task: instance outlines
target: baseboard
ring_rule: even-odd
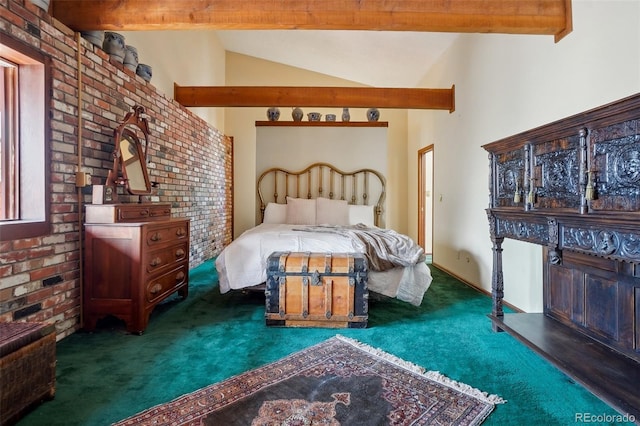
[[[475,284],[470,282],[444,267],[436,263],[431,263],[430,266],[433,266],[450,275],[460,281],[464,284],[485,295],[489,297],[492,297],[491,293],[482,288]],[[506,306],[512,310],[517,313],[524,313],[524,311],[507,302],[503,300],[502,302],[504,306]]]

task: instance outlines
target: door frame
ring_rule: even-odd
[[[434,145],[432,144],[423,148],[418,151],[418,244],[425,249],[425,199],[424,195],[425,189],[425,175],[426,171],[424,165],[423,159],[430,151],[432,154],[431,181],[433,186],[433,182],[434,166],[433,168]],[[433,195],[431,193],[431,210],[433,213]],[[432,229],[433,227],[433,214],[432,216]],[[430,190],[433,193],[433,188]]]

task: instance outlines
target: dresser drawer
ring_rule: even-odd
[[[146,271],[149,273],[153,273],[167,266],[183,261],[189,257],[189,246],[188,241],[183,240],[180,244],[154,251],[151,251],[146,259]]]
[[[141,204],[120,204],[86,205],[86,223],[131,223],[162,220],[167,220],[171,218],[171,205],[166,203],[146,203]]]
[[[147,302],[152,303],[163,298],[168,294],[176,290],[180,286],[187,282],[188,274],[188,264],[183,264],[177,268],[157,277],[150,279],[146,285],[146,296]]]
[[[136,222],[148,220],[156,220],[169,218],[171,214],[171,210],[169,206],[152,206],[136,208],[132,208],[128,206],[123,208],[118,209],[117,213],[118,221],[121,222]]]
[[[181,240],[188,240],[189,230],[189,221],[177,220],[169,224],[163,222],[163,226],[149,226],[144,239],[149,247],[158,246],[158,245],[170,243]]]

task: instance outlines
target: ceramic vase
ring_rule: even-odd
[[[280,116],[280,110],[276,107],[272,107],[267,109],[267,117],[269,121],[278,121],[278,120]]]
[[[379,117],[379,110],[376,108],[369,108],[366,113],[368,122],[369,121],[372,122],[378,121]]]
[[[103,49],[112,58],[118,62],[123,63],[125,54],[125,40],[124,36],[118,33],[106,31],[104,34]]]
[[[303,111],[301,108],[297,107],[294,107],[292,111],[292,115],[293,121],[302,121],[303,117]]]
[[[343,108],[341,118],[343,122],[349,122],[350,120],[350,115],[349,108]]]

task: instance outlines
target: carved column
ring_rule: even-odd
[[[524,175],[523,180],[525,195],[526,193],[524,208],[525,206],[525,211],[529,211],[533,209],[535,201],[535,189],[534,184],[532,179],[531,152],[532,149],[531,144],[526,144],[524,147]]]
[[[588,166],[588,159],[587,144],[586,140],[587,130],[583,128],[579,133],[580,139],[579,180],[580,202],[580,214],[587,214],[588,204],[588,198],[586,194],[587,180],[589,171]]]
[[[560,265],[562,262],[562,255],[559,249],[559,233],[558,224],[556,219],[551,217],[547,218],[549,237],[548,246],[548,259],[549,263],[556,265]]]
[[[496,205],[496,201],[494,197],[494,189],[495,191],[494,181],[496,174],[496,155],[493,153],[489,153],[488,155],[490,167],[489,180],[488,178],[489,198],[489,208],[494,208]]]
[[[490,235],[492,243],[493,258],[492,281],[492,315],[501,319],[504,315],[502,302],[504,295],[504,287],[502,261],[502,244],[504,240],[504,237],[497,237],[497,219],[490,210],[487,210],[490,230]],[[503,331],[498,327],[497,327],[494,322],[493,327],[493,331]]]

